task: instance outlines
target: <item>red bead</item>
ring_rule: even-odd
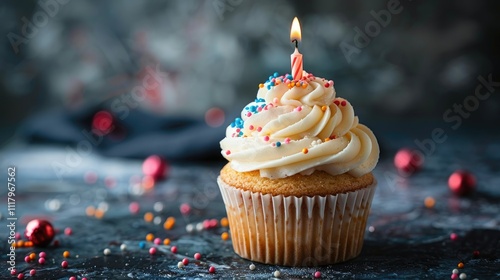
[[[10,274],[12,275],[16,275],[17,274],[17,270],[14,268],[10,270]]]
[[[316,271],[314,274],[314,278],[320,278],[321,276],[321,272],[320,271]]]
[[[155,255],[157,251],[158,250],[154,247],[151,247],[149,250],[150,255]]]
[[[61,266],[63,268],[67,268],[68,266],[68,262],[66,261],[62,261]]]
[[[44,257],[40,257],[38,260],[38,263],[42,265],[44,265],[46,261]]]
[[[213,273],[211,274],[215,273],[216,269],[215,271],[215,267],[211,266],[209,268],[209,273]]]
[[[65,235],[72,235],[72,229],[68,227],[67,229],[66,227],[64,231]]]
[[[95,114],[93,118],[92,123],[93,132],[99,135],[105,135],[109,133],[113,128],[113,117],[109,112],[105,111],[100,111]]]
[[[24,279],[24,274],[23,273],[19,273],[17,277],[19,279]]]
[[[50,244],[54,237],[55,233],[54,229],[50,222],[44,220],[34,219],[27,224],[25,232],[25,236],[37,246],[46,246]]]
[[[71,280],[76,280],[78,279],[74,276],[72,276],[68,279]]]
[[[29,256],[25,256],[24,261],[25,259],[26,264],[27,263],[31,262],[31,258]]]
[[[456,241],[458,239],[458,235],[455,233],[451,233],[450,236],[450,238],[452,241]]]
[[[155,179],[164,179],[167,175],[168,171],[168,167],[167,163],[164,159],[157,155],[152,155],[145,159],[143,163],[142,168],[144,175],[151,176]]]
[[[35,269],[31,269],[30,271],[30,275],[32,276],[36,275],[36,270]]]
[[[340,105],[341,103],[341,106],[346,106],[346,104],[347,104],[345,100],[341,101]]]
[[[397,169],[402,172],[406,174],[411,174],[421,169],[423,162],[423,160],[419,153],[406,148],[401,148],[396,154],[394,158],[394,164]]]
[[[171,252],[173,253],[177,253],[177,247],[176,246],[172,246],[171,248]]]
[[[451,175],[448,180],[448,185],[450,189],[454,194],[459,195],[466,195],[470,193],[475,189],[476,181],[476,180],[473,174],[464,170],[458,170],[451,174]]]
[[[189,259],[188,258],[184,258],[182,261],[183,265],[185,265],[185,266],[189,264]]]
[[[200,253],[196,253],[195,252],[194,257],[196,260],[200,260],[201,258],[201,254]]]

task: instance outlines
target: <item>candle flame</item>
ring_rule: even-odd
[[[290,39],[291,41],[298,40],[296,41],[301,41],[301,29],[300,24],[297,17],[296,16],[293,20],[290,33]]]

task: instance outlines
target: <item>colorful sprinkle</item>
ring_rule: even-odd
[[[29,276],[35,276],[36,274],[36,270],[35,269],[31,269],[29,274],[31,275]]]
[[[268,142],[270,138],[268,137],[270,136],[264,136],[263,140],[267,142],[267,140]]]
[[[183,266],[184,265],[188,265],[189,263],[189,259],[188,258],[184,258],[182,261]]]
[[[149,242],[153,241],[154,237],[154,234],[150,233],[146,235],[145,240]]]
[[[184,203],[180,205],[180,210],[181,214],[186,215],[190,213],[191,209],[190,205],[186,203]]]
[[[155,245],[160,245],[162,242],[163,241],[159,238],[155,238],[153,242]]]
[[[281,275],[280,271],[276,270],[273,274],[273,275],[275,278],[279,278]]]
[[[185,264],[184,266],[183,262],[178,262],[177,267],[180,269],[184,268]]]
[[[230,149],[229,151],[228,149],[226,152],[226,155],[230,155],[231,153]]]
[[[36,256],[36,253],[32,252],[34,253],[29,254],[29,256],[31,260],[35,260]]]
[[[307,154],[308,153],[308,149],[307,148],[303,148],[302,151],[303,154]]]
[[[23,273],[19,273],[17,277],[19,279],[24,279],[24,274]]]
[[[321,109],[324,113],[326,111],[328,107],[326,106],[322,106]]]
[[[165,245],[169,245],[171,241],[169,238],[165,238],[163,241],[164,246]]]
[[[257,130],[257,132],[261,132],[262,131],[262,127],[258,127]]]
[[[66,229],[65,227],[64,234],[70,236],[68,235],[72,235],[72,229],[69,227],[67,227]]]
[[[259,86],[259,88],[263,88],[264,86],[264,84],[260,83]]]
[[[127,249],[127,245],[125,244],[121,244],[120,247],[121,252],[122,251],[126,251]]]
[[[140,249],[144,249],[146,245],[147,244],[143,241],[139,242],[139,247]]]
[[[461,269],[464,267],[464,263],[463,262],[459,262],[457,266],[460,270]]]
[[[291,138],[285,138],[284,142],[285,144],[289,144],[291,140],[289,139]]]
[[[340,101],[336,100],[334,102],[335,105],[339,106],[340,105]]]
[[[457,240],[458,239],[458,235],[455,233],[451,233],[450,235],[450,239],[453,241]]]
[[[280,147],[281,146],[281,142],[277,141],[279,142],[276,142],[275,146],[276,144],[276,147]]]
[[[144,214],[144,218],[145,222],[149,223],[152,222],[152,221],[154,217],[153,213],[149,212],[147,212]]]
[[[229,233],[227,232],[223,232],[221,235],[221,239],[225,241],[229,239]]]

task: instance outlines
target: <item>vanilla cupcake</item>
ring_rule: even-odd
[[[377,141],[371,130],[359,123],[352,106],[347,100],[337,97],[332,82],[304,72],[303,79],[294,82],[290,75],[280,76],[276,73],[260,86],[256,99],[244,108],[241,115],[226,129],[226,136],[220,143],[223,155],[229,162],[221,171],[218,182],[226,208],[235,252],[243,258],[262,263],[291,266],[313,266],[337,263],[354,258],[361,252],[366,224],[376,184],[372,171],[378,161],[379,149]]]

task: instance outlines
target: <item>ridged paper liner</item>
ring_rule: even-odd
[[[234,250],[239,256],[253,261],[271,264],[290,266],[317,266],[342,262],[358,256],[362,248],[366,224],[376,186],[376,182],[362,189],[350,192],[324,196],[302,197],[264,194],[241,190],[224,183],[219,177],[218,182],[226,208],[231,231],[231,236]]]

